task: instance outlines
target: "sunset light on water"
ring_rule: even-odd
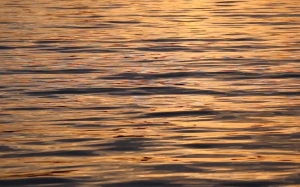
[[[296,0],[254,1],[189,0],[129,1],[94,0],[40,1],[0,0],[0,7],[0,183],[1,187],[45,186],[50,187],[70,186],[129,187],[211,187],[227,186],[234,187],[295,187],[300,185],[300,124],[300,5]]]

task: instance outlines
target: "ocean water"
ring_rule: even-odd
[[[67,186],[82,187],[88,186],[111,187],[208,187],[212,186],[249,187],[285,186],[293,187],[300,186],[300,7],[299,0],[262,0],[258,1],[242,0],[175,0],[142,1],[100,0],[44,0],[38,1],[0,0],[0,187],[34,186],[53,187]]]

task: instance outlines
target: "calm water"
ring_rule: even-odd
[[[220,186],[249,187],[284,186],[295,187],[300,185],[300,52],[300,5],[298,0],[262,0],[258,1],[242,0],[223,1],[219,0],[157,0],[126,1],[116,0],[77,0],[67,1],[43,0],[39,1],[0,0],[0,163],[0,186],[74,186],[127,187],[159,187],[164,186],[177,187]]]

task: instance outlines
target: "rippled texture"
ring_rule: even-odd
[[[1,173],[0,186],[90,186],[113,187],[150,187],[168,186],[177,187],[200,186],[233,186],[237,187],[300,186],[300,135],[299,126],[300,116],[300,6],[298,0],[262,0],[258,1],[240,0],[221,1],[217,0],[177,0],[105,1],[79,0],[66,1],[44,0],[38,1],[0,0],[0,107],[0,151]]]

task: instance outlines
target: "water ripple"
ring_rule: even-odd
[[[170,186],[174,187],[211,186],[261,187],[272,186],[296,186],[300,184],[299,168],[300,134],[299,126],[300,106],[299,28],[300,22],[300,5],[295,1],[204,0],[200,2],[196,0],[171,2],[167,0],[152,1],[148,0],[108,1],[77,0],[69,1],[41,1],[1,0],[0,5],[0,81],[0,159],[1,165],[0,186],[57,186],[147,187]]]

